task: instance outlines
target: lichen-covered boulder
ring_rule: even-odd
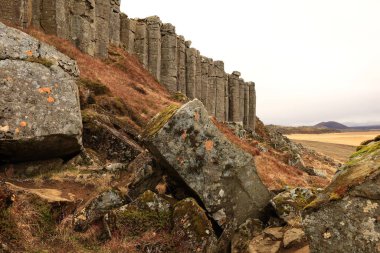
[[[356,153],[352,155],[350,160],[334,179],[332,182],[322,193],[318,194],[316,199],[307,206],[304,215],[303,223],[307,237],[309,238],[311,252],[332,252],[336,253],[347,252],[355,252],[359,253],[370,252],[380,252],[380,227],[379,223],[380,211],[380,140],[376,139],[360,147]]]
[[[206,209],[217,223],[223,228],[235,228],[249,218],[258,218],[269,202],[270,194],[257,175],[253,157],[228,140],[211,121],[205,107],[199,100],[195,99],[179,108],[173,106],[154,118],[148,125],[144,133],[144,137],[147,147],[165,168],[170,177],[174,178],[188,188],[189,192],[202,202]]]
[[[11,161],[20,161],[63,157],[80,151],[81,147],[82,122],[81,118],[78,91],[75,78],[80,74],[75,62],[55,49],[17,30],[0,23],[0,160]]]

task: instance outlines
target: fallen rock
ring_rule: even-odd
[[[261,233],[263,229],[263,225],[261,221],[256,219],[248,219],[247,221],[240,225],[238,229],[234,232],[231,243],[231,251],[232,253],[236,253],[247,252],[249,247],[249,245],[252,239],[253,238],[257,236]]]
[[[291,228],[284,233],[283,239],[283,243],[285,248],[290,247],[300,242],[305,239],[305,234],[303,230],[298,228]]]
[[[74,229],[77,231],[83,231],[87,230],[89,226],[95,221],[101,218],[111,210],[117,208],[126,204],[126,200],[121,192],[115,189],[111,189],[102,193],[96,197],[88,201],[83,208],[79,212],[74,215],[73,219]]]
[[[7,161],[23,161],[63,157],[80,151],[82,144],[82,122],[80,110],[78,90],[75,80],[79,73],[76,63],[53,48],[16,29],[10,28],[0,22],[0,156],[0,160]]]
[[[229,141],[217,128],[212,122],[204,106],[199,100],[195,99],[179,108],[172,106],[157,116],[149,123],[144,132],[144,137],[147,147],[167,171],[170,177],[185,185],[193,195],[203,203],[206,209],[222,228],[228,228],[233,230],[249,218],[259,218],[269,201],[270,194],[257,175],[253,157]]]
[[[284,232],[282,232],[283,228],[281,227],[270,227],[268,228],[267,228],[263,231],[265,235],[270,237],[273,240],[281,240],[283,238],[284,234]]]
[[[379,184],[380,186],[380,141],[373,141],[365,145],[360,147],[358,151],[352,155],[350,159],[343,169],[338,173],[331,183],[324,191],[317,195],[317,198],[307,206],[304,215],[303,223],[306,234],[310,242],[310,248],[311,252],[334,252],[338,253],[343,252],[356,252],[360,253],[369,252],[380,252],[380,227],[379,222],[380,212]]]
[[[249,246],[249,253],[277,253],[280,251],[281,245],[281,241],[275,241],[267,237],[266,239],[263,234],[258,236],[252,239]]]

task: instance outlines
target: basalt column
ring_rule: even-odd
[[[96,28],[96,56],[102,58],[108,58],[108,48],[110,40],[110,32],[111,4],[110,0],[95,0],[96,6],[95,10],[96,16],[95,20]],[[84,1],[80,1],[85,5],[90,2],[88,0]],[[79,1],[75,1],[76,4]]]
[[[148,43],[147,30],[147,26],[144,20],[138,20],[136,24],[136,28],[135,47],[135,53],[141,64],[146,68],[148,67]]]
[[[209,65],[209,69],[208,88],[207,103],[206,108],[210,115],[215,116],[216,106],[216,67],[213,61],[211,60]]]
[[[14,24],[20,26],[24,28],[28,27],[31,21],[32,17],[32,11],[31,13],[32,5],[32,1],[30,0],[0,0],[0,8],[1,18]]]
[[[181,94],[186,94],[186,51],[185,38],[182,36],[178,36],[177,39],[177,64],[178,76],[177,91],[183,93]]]
[[[120,0],[110,0],[110,12],[109,31],[109,37],[110,43],[116,46],[120,46],[120,29],[121,23],[120,16]]]
[[[208,92],[209,80],[209,66],[211,62],[211,60],[210,59],[205,57],[201,57],[201,95],[200,99],[207,109]]]
[[[202,89],[201,76],[202,78],[201,59],[200,51],[197,50],[196,59],[196,70],[195,87],[195,97],[199,99],[201,98]]]
[[[249,118],[249,88],[248,83],[245,83],[244,86],[244,110],[243,125],[246,130],[248,128]]]
[[[229,119],[229,91],[228,78],[228,74],[226,73],[224,73],[225,90],[225,121],[228,121]]]
[[[92,56],[96,55],[98,42],[96,36],[96,32],[95,19],[96,15],[100,15],[99,13],[95,14],[95,0],[80,1],[76,1],[72,0],[70,7],[70,39],[81,51],[86,53]],[[96,46],[95,41],[97,44]]]
[[[162,49],[161,50],[161,83],[165,85],[170,92],[177,92],[177,77],[178,73],[177,64],[177,36],[175,32],[175,27],[171,24],[163,24],[161,28]]]
[[[197,54],[197,50],[193,48],[186,48],[186,94],[188,98],[193,99],[195,98],[196,84],[196,74]]]
[[[148,42],[148,69],[151,74],[159,81],[160,81],[161,73],[161,28],[162,24],[160,18],[156,16],[151,16],[153,17],[148,17],[146,20],[147,24]]]
[[[44,0],[45,1],[38,1],[39,7],[35,6],[36,9],[40,9],[37,11],[39,16],[35,16],[36,19],[39,19],[39,24],[38,28],[41,28],[45,33],[57,35],[59,37],[67,39],[69,38],[69,20],[70,16],[69,9],[70,2],[63,0],[58,0],[54,1],[52,0],[48,1]]]
[[[225,81],[224,62],[222,61],[215,61],[215,73],[216,79],[215,77],[216,83],[216,90],[215,111],[215,116],[218,121],[225,121],[225,88],[226,84]]]
[[[130,53],[134,53],[135,41],[136,25],[136,21],[132,19],[129,19],[128,16],[122,13],[121,16],[121,22],[120,35],[121,45]]]
[[[230,75],[229,76],[228,80],[229,92],[229,121],[234,122],[240,122],[240,102],[239,97],[240,89],[239,78],[241,74],[237,71],[235,71]]]
[[[256,97],[255,84],[254,82],[250,82],[248,83],[249,91],[249,110],[248,125],[248,129],[255,131],[256,119]]]
[[[240,78],[239,81],[239,104],[240,114],[240,118],[239,122],[242,123],[243,123],[244,119],[244,103],[245,87],[245,83],[244,79]]]

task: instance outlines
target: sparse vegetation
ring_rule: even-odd
[[[53,62],[47,59],[43,58],[39,58],[31,56],[26,59],[26,61],[40,64],[45,65],[43,66],[50,68],[53,64],[54,66]]]

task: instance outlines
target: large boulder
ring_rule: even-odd
[[[380,171],[380,138],[377,138],[366,145],[360,146],[355,154],[352,155],[350,160],[342,170],[337,175],[332,182],[322,193],[318,194],[316,199],[307,206],[304,216],[303,224],[310,243],[311,252],[323,252],[327,253],[354,252],[360,253],[369,252],[380,252]]]
[[[143,135],[147,147],[163,166],[170,177],[175,179],[188,189],[190,194],[199,200],[216,222],[223,228],[235,228],[250,218],[258,218],[269,202],[270,194],[257,175],[253,157],[229,141],[212,122],[204,106],[199,100],[195,99],[179,108],[175,106],[171,106],[165,111],[158,115],[148,124]]]
[[[0,160],[11,161],[19,161],[63,157],[78,152],[81,148],[82,122],[81,118],[78,91],[75,78],[80,74],[75,62],[52,47],[40,42],[26,34],[0,23]]]

